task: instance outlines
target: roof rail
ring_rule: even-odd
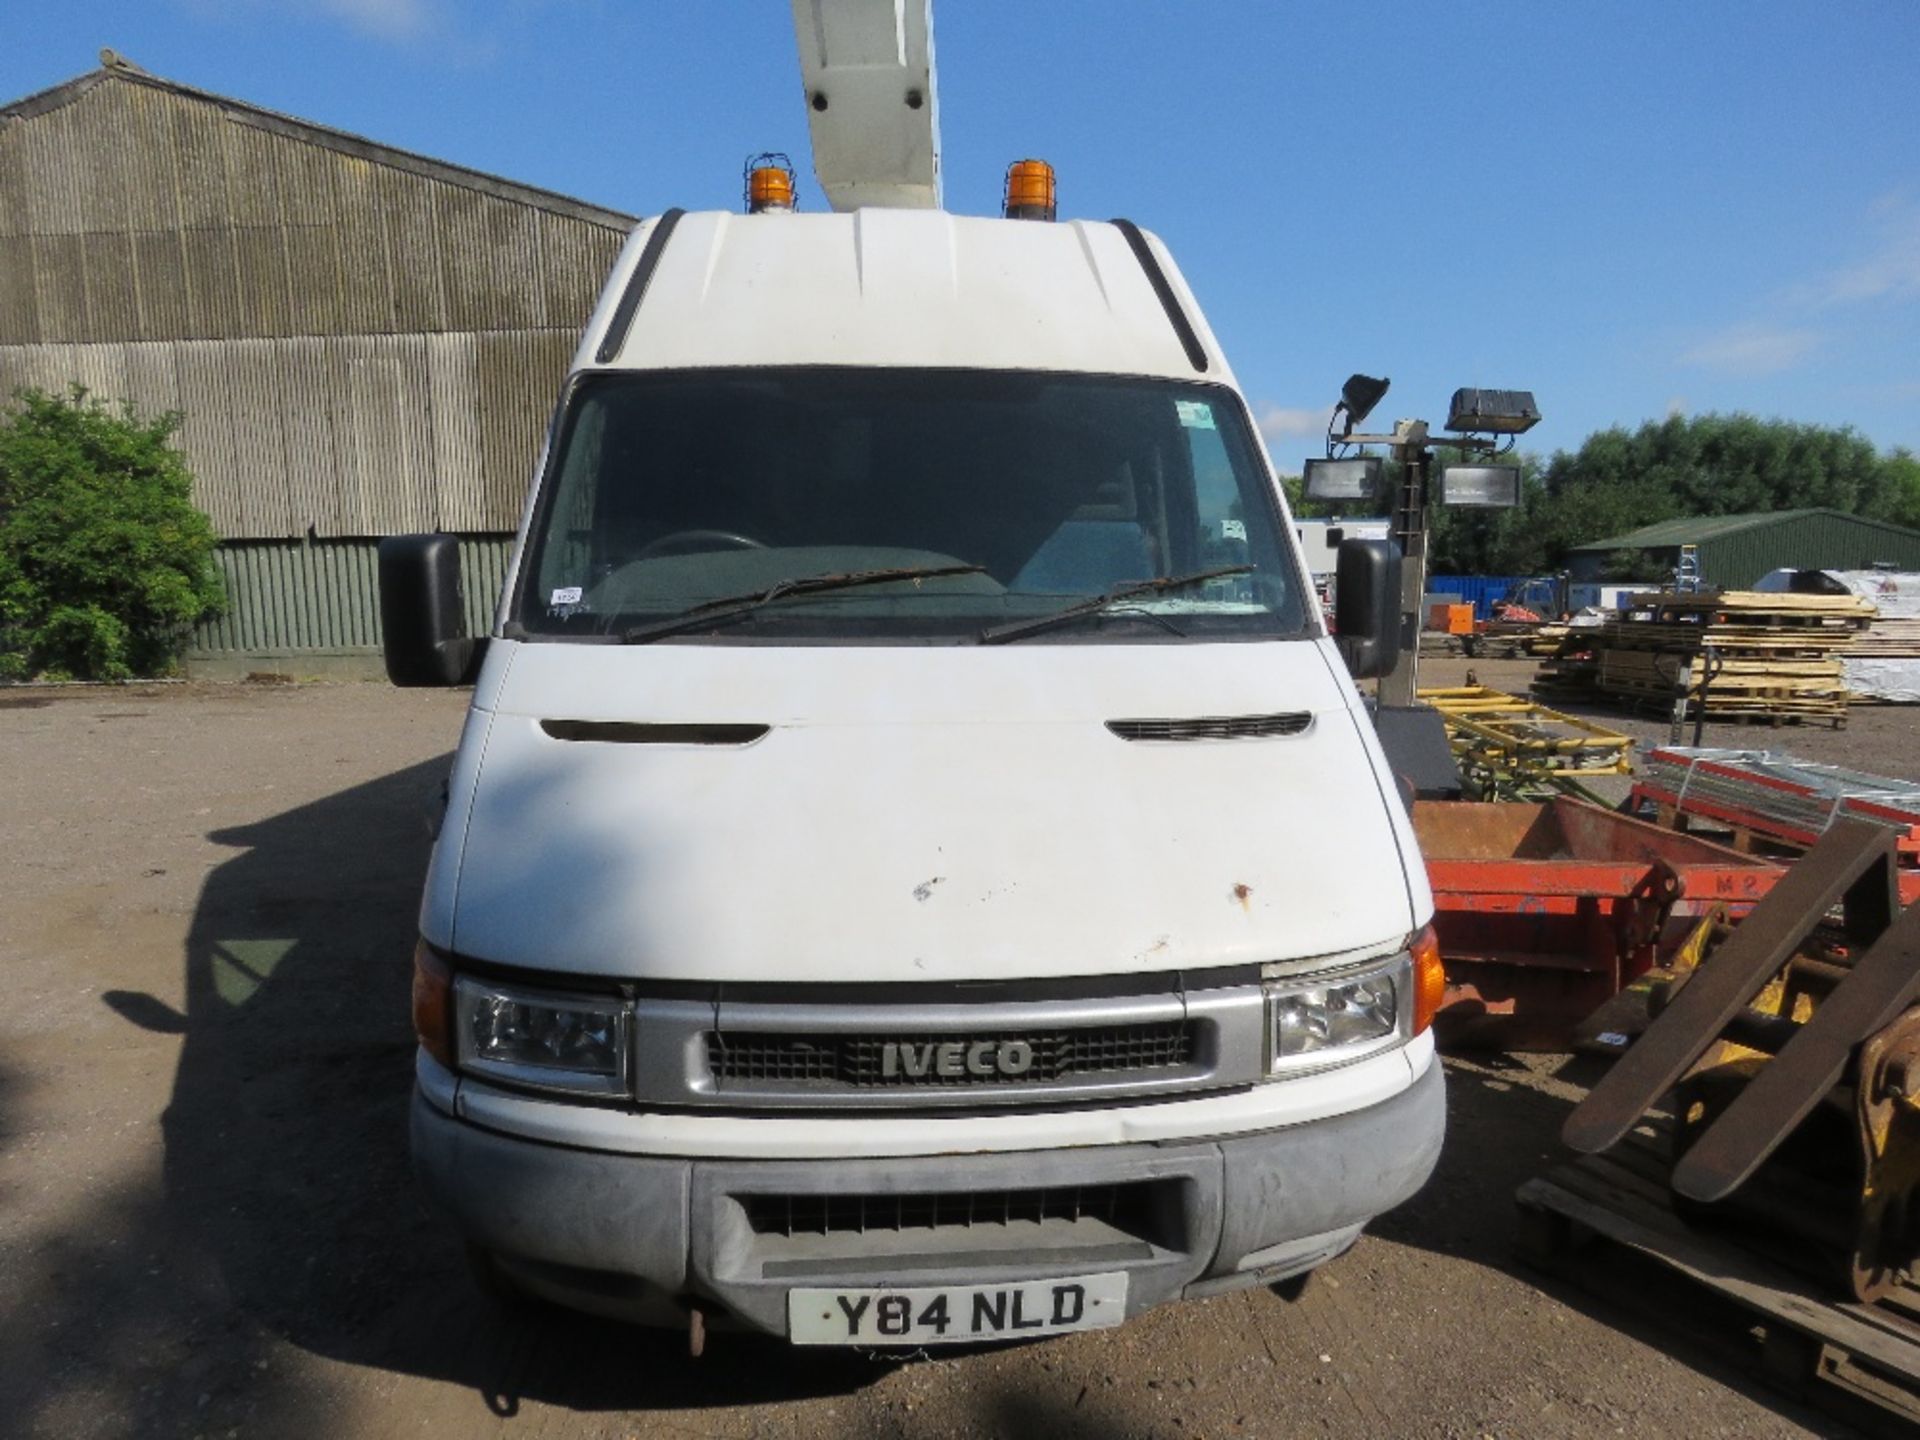
[[[1131,221],[1116,218],[1111,222],[1122,233],[1143,269],[1194,369],[1202,374],[1208,371],[1209,363],[1205,348],[1174,292],[1169,281],[1141,230]]]
[[[617,356],[624,345],[633,320],[673,230],[685,212],[678,207],[665,211],[654,226],[623,292],[595,355],[596,364],[607,364]]]

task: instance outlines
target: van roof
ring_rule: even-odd
[[[746,366],[858,365],[1079,371],[1233,383],[1223,356],[1171,258],[1155,237],[1136,230],[1145,259],[1123,223],[1014,221],[921,210],[864,209],[842,215],[690,213],[643,222],[629,238],[583,339],[576,367],[635,369]],[[657,228],[671,230],[648,272],[642,261]],[[1156,288],[1152,267],[1164,276],[1165,298]]]

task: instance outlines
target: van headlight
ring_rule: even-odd
[[[468,1073],[535,1088],[607,1096],[630,1094],[628,1071],[630,1004],[618,997],[560,995],[494,983],[462,975],[455,980],[455,1045],[457,1065]]]
[[[1332,975],[1275,977],[1265,980],[1268,1072],[1275,1075],[1346,1062],[1395,1045],[1409,1037],[1412,966],[1410,956],[1401,953],[1384,966]]]

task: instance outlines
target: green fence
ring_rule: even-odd
[[[228,599],[228,613],[198,629],[186,657],[190,675],[222,679],[257,672],[294,675],[381,675],[377,539],[356,540],[227,542],[217,552]],[[460,544],[470,633],[487,633],[503,580],[513,537],[504,535],[461,536]]]

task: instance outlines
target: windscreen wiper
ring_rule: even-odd
[[[736,619],[785,598],[889,582],[983,573],[986,567],[972,563],[941,566],[903,567],[784,579],[764,589],[704,601],[663,620],[632,627],[621,634],[622,643],[640,643]]]
[[[1240,564],[1123,585],[1086,600],[1040,616],[990,627],[980,634],[979,644],[999,643],[1075,620],[1079,617],[1096,614],[1142,596],[1160,594],[1191,587],[1209,580],[1253,571],[1253,564]]]

